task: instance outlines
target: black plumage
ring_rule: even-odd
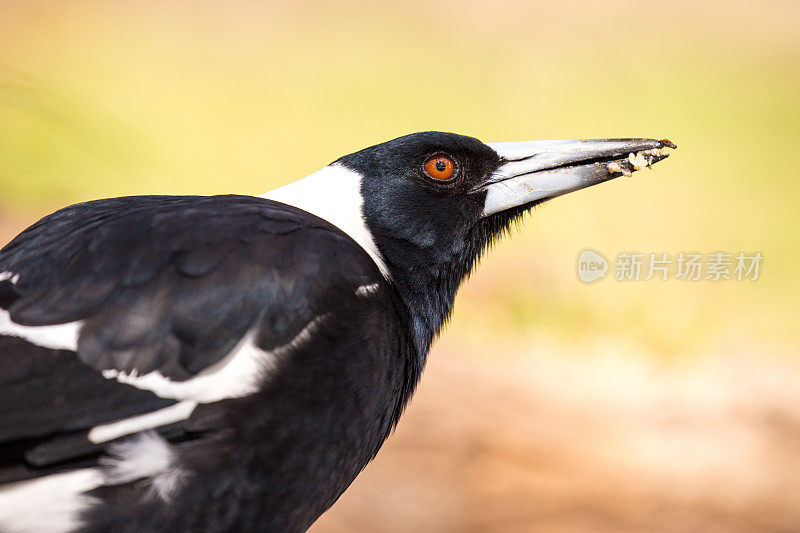
[[[156,516],[163,530],[239,530],[251,519],[265,530],[303,529],[328,507],[375,453],[397,419],[421,369],[400,320],[401,304],[390,290],[361,297],[355,293],[360,286],[386,282],[366,252],[334,226],[306,212],[265,199],[239,196],[174,198],[138,197],[80,204],[55,213],[23,233],[3,250],[0,269],[27,273],[13,288],[16,296],[7,308],[16,323],[31,327],[83,320],[77,354],[36,347],[16,337],[0,336],[0,440],[18,452],[4,459],[18,479],[52,471],[40,467],[99,453],[103,447],[86,444],[85,434],[90,427],[174,404],[152,393],[105,379],[96,371],[112,369],[145,373],[157,370],[176,380],[187,379],[219,361],[254,327],[256,345],[267,352],[292,340],[313,318],[322,317],[312,339],[270,374],[271,387],[250,396],[215,402],[197,414],[206,417],[199,430],[191,418],[171,437],[181,439],[181,462],[204,490],[186,491],[181,504],[198,508],[192,520],[155,502],[132,505],[119,487],[104,490],[109,502],[87,521],[96,527],[135,531],[151,527]],[[219,499],[241,505],[217,516]],[[29,468],[22,471],[14,461],[24,460]],[[18,453],[19,440],[25,439],[24,454]],[[112,510],[118,490],[122,503]],[[243,502],[242,490],[256,501]],[[249,457],[231,457],[245,449]],[[333,396],[344,396],[347,401],[332,401]]]

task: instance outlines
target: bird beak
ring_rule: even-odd
[[[487,192],[483,217],[514,207],[559,196],[622,176],[627,176],[667,157],[664,148],[677,148],[670,140],[638,139],[595,139],[591,140],[569,140],[487,143],[501,158],[501,165],[479,189]]]

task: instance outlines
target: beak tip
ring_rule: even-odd
[[[677,145],[668,139],[665,138],[658,141],[663,145],[672,149],[677,149]]]

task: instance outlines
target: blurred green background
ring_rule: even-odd
[[[549,202],[525,219],[513,236],[495,248],[460,294],[453,320],[431,358],[431,383],[470,367],[475,371],[449,385],[464,388],[492,373],[520,377],[520,395],[562,379],[566,386],[542,400],[547,407],[572,394],[566,380],[598,376],[598,361],[615,360],[604,389],[663,387],[685,400],[683,385],[703,371],[700,388],[705,399],[721,386],[741,401],[779,389],[782,376],[800,377],[800,241],[796,211],[800,200],[796,156],[800,142],[800,2],[790,0],[705,2],[562,1],[250,2],[55,1],[1,0],[0,5],[0,238],[3,242],[47,212],[76,201],[127,194],[258,194],[307,174],[346,153],[413,131],[442,130],[472,135],[486,141],[611,137],[669,137],[680,149],[653,170]],[[589,247],[612,259],[620,252],[760,252],[765,256],[759,281],[579,282],[574,271],[577,254]],[[495,520],[436,522],[414,505],[392,523],[409,525],[410,516],[424,516],[417,530],[488,530],[498,523],[526,529],[538,520],[519,511]],[[349,493],[328,519],[328,529],[364,522],[376,508],[348,502]],[[740,497],[737,509],[754,509],[773,490],[798,490],[798,478],[771,480]],[[410,427],[426,428],[427,416],[446,419],[451,412],[421,413],[412,406]],[[504,405],[505,377],[499,377],[497,388],[480,400]],[[406,453],[415,439],[400,434],[386,453]],[[667,447],[652,461],[669,464],[687,450]],[[731,360],[740,366],[723,386],[714,381],[717,365],[730,374]],[[735,516],[732,523],[767,529],[772,525]],[[797,511],[773,526],[800,525]],[[750,389],[757,372],[769,372],[757,389]],[[605,413],[617,421],[626,407],[616,406]],[[542,424],[559,427],[543,406]],[[732,446],[722,434],[710,448]],[[727,404],[719,416],[740,416]],[[628,370],[655,369],[649,378]],[[684,480],[689,486],[699,475],[693,469]],[[428,401],[425,376],[419,402]],[[679,372],[669,387],[659,380]],[[797,388],[788,383],[784,392],[793,398]],[[695,405],[675,416],[691,417]],[[587,519],[591,531],[603,523]],[[581,416],[594,409],[587,400]],[[638,436],[626,445],[638,448]]]

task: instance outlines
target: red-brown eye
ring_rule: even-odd
[[[438,180],[448,180],[453,176],[455,168],[452,160],[445,156],[434,156],[425,163],[425,172],[432,178]]]

